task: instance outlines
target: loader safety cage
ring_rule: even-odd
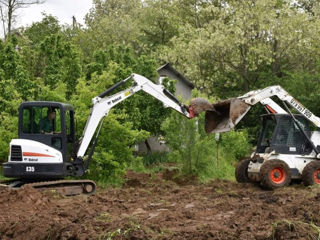
[[[262,127],[259,135],[256,152],[259,153],[264,153],[274,151],[281,154],[311,154],[312,148],[301,132],[296,125],[294,121],[290,115],[286,114],[266,114],[261,116],[262,118]],[[309,138],[311,134],[308,121],[300,114],[293,115],[294,116]]]

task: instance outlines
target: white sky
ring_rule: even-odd
[[[50,14],[58,18],[60,24],[72,24],[72,16],[75,16],[78,23],[84,25],[84,19],[85,15],[89,12],[89,10],[92,6],[92,0],[46,0],[45,3],[38,5],[31,5],[30,7],[21,9],[18,13],[19,17],[18,16],[17,22],[14,27],[26,26],[30,26],[34,22],[41,21],[42,17],[42,11],[49,15]],[[3,31],[1,23],[0,28],[0,34],[2,35]]]

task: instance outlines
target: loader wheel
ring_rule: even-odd
[[[260,170],[261,182],[262,186],[268,189],[273,189],[286,186],[290,184],[291,180],[291,174],[290,170],[288,166],[284,161],[278,160],[270,160],[265,162],[262,166]]]
[[[302,175],[302,180],[305,186],[316,184],[320,185],[320,162],[316,161],[311,161],[313,162],[308,163],[303,170]]]
[[[250,182],[250,180],[248,176],[248,166],[250,162],[250,159],[244,159],[239,162],[238,163],[236,167],[235,172],[236,181],[240,183],[243,183]]]

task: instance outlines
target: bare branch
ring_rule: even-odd
[[[37,4],[41,4],[45,2],[45,0],[0,0],[0,8],[2,4],[2,8],[3,7],[1,15],[2,16],[1,20],[3,23],[3,25],[5,21],[7,25],[7,34],[10,35],[11,33],[13,22],[14,24],[17,17],[17,15],[15,14],[17,10],[22,8],[26,8],[32,5]],[[6,13],[7,19],[4,19],[4,13],[3,15],[4,9],[6,9]]]
[[[0,4],[2,4],[7,7],[8,7],[8,1],[6,0],[0,0]]]
[[[41,0],[35,0],[31,1],[17,1],[18,5],[28,5],[37,4],[41,4],[45,2],[45,0],[39,1]]]
[[[36,1],[24,2],[19,2],[19,0],[15,6],[17,6],[19,8],[26,8],[30,6],[30,5],[41,4],[45,2],[45,0],[41,1],[39,0],[34,0]]]

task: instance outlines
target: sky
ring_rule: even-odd
[[[26,26],[30,26],[34,22],[41,21],[42,17],[42,12],[45,12],[46,14],[50,14],[58,18],[60,24],[72,24],[72,16],[76,17],[77,22],[83,25],[85,16],[89,11],[92,6],[92,0],[46,0],[45,3],[38,5],[31,5],[30,7],[22,9],[18,13],[19,16],[15,25],[15,27]],[[3,31],[1,24],[0,23],[0,35]]]

